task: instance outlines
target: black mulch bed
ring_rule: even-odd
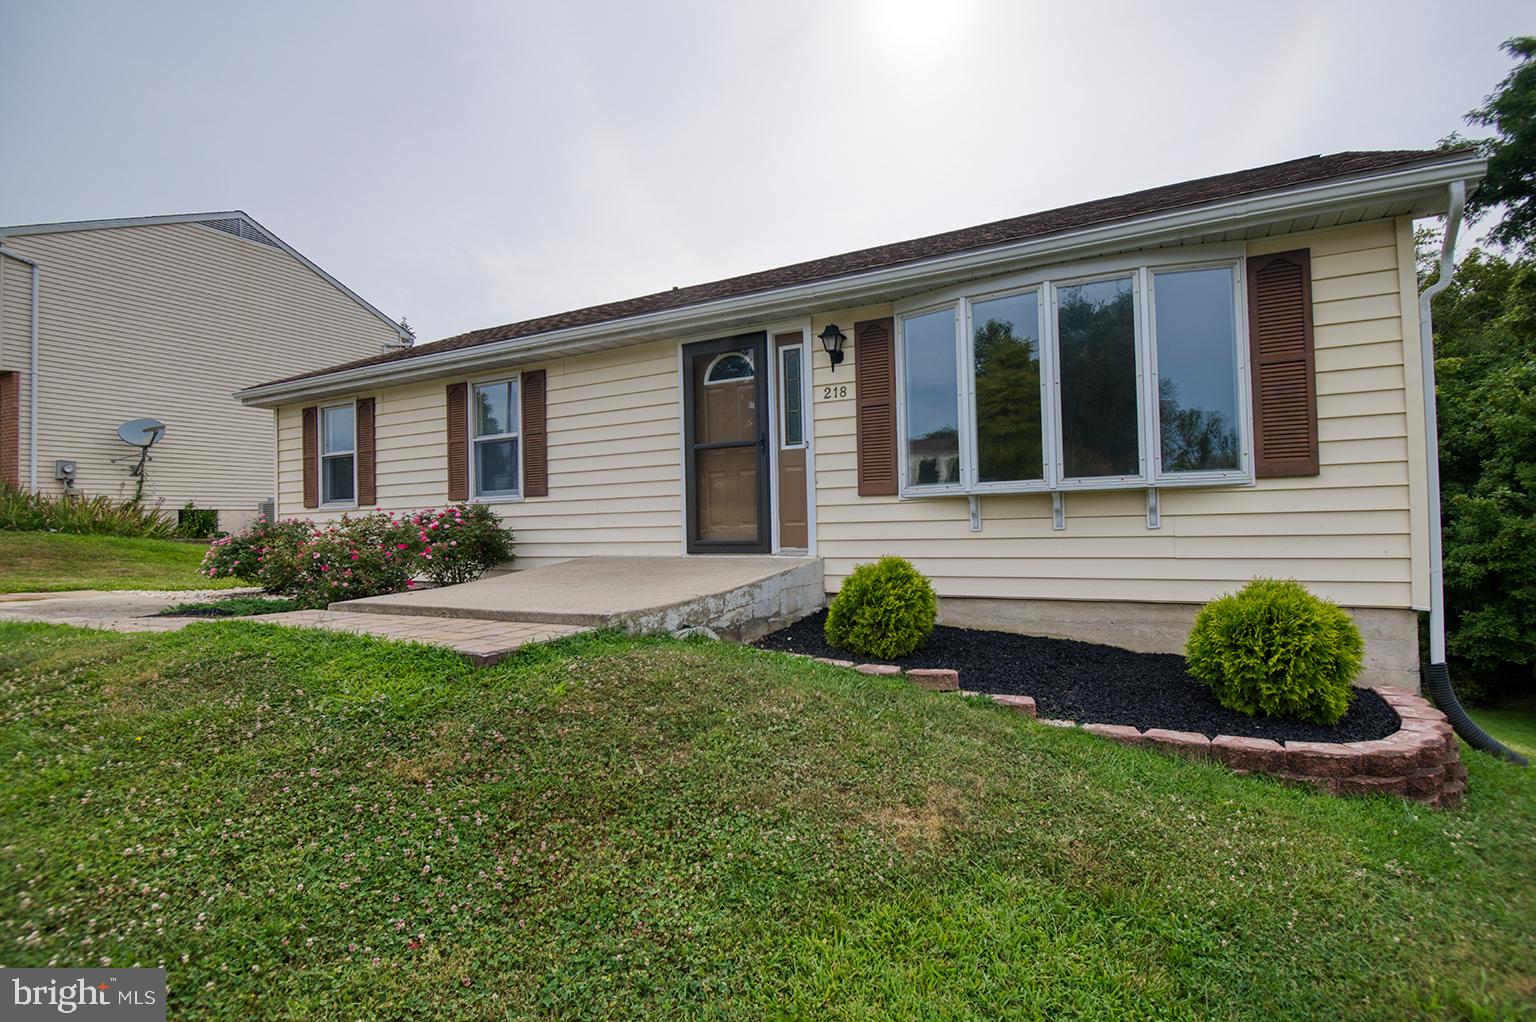
[[[1156,728],[1293,741],[1349,742],[1379,739],[1399,730],[1400,716],[1374,692],[1359,688],[1346,716],[1335,726],[1322,726],[1274,718],[1252,717],[1221,707],[1206,688],[1188,676],[1179,655],[1138,653],[1111,646],[985,630],[965,629],[938,625],[924,648],[909,656],[885,662],[907,667],[953,668],[960,672],[962,689],[988,693],[1022,694],[1035,698],[1040,717],[1075,720],[1081,723],[1131,724],[1142,730]],[[760,648],[863,662],[872,660],[828,645],[824,636],[825,611],[820,611],[753,643]]]

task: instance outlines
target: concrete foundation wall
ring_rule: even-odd
[[[1112,645],[1140,652],[1182,653],[1199,604],[941,597],[939,623],[961,627],[997,630]],[[1362,686],[1390,685],[1420,691],[1417,616],[1414,611],[1376,608],[1348,608],[1367,645],[1364,669],[1355,682]]]

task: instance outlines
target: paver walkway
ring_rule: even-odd
[[[479,666],[494,664],[526,643],[549,641],[590,630],[581,626],[531,622],[435,618],[413,615],[392,615],[321,610],[304,610],[259,617],[254,620],[296,627],[320,628],[449,647]]]
[[[585,627],[562,624],[437,618],[414,615],[352,613],[326,610],[306,610],[246,618],[254,622],[348,632],[449,647],[479,666],[493,664],[527,643],[550,640],[586,631]],[[201,592],[130,591],[0,595],[0,620],[33,621],[127,632],[173,632],[200,621],[233,619],[155,616],[160,609],[180,603],[198,602],[236,594],[240,589]]]

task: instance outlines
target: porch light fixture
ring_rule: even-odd
[[[847,338],[836,324],[828,324],[818,337],[830,359],[830,363],[834,372],[836,365],[842,362],[844,357],[843,346]]]

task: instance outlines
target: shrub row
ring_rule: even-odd
[[[7,484],[0,484],[0,530],[39,531],[155,538],[170,537],[176,533],[176,520],[157,505],[148,505],[130,500],[118,501],[104,495],[88,497],[33,493]]]
[[[1353,681],[1362,668],[1364,647],[1360,634],[1346,611],[1316,596],[1294,580],[1254,579],[1238,592],[1210,601],[1199,611],[1186,647],[1186,665],[1190,676],[1209,687],[1219,704],[1244,714],[1286,717],[1321,724],[1335,724],[1346,714],[1353,696]],[[906,560],[889,555],[876,562],[856,566],[830,604],[824,630],[828,643],[854,652],[889,659],[911,654],[926,642],[936,622],[937,602],[931,583]]]
[[[487,570],[512,558],[512,535],[486,504],[460,504],[406,515],[380,512],[342,516],[337,522],[325,524],[295,519],[259,524],[211,544],[200,570],[210,578],[237,578],[297,601],[306,607],[317,608],[338,600],[385,594],[410,589],[421,576],[440,586],[476,580]]]

